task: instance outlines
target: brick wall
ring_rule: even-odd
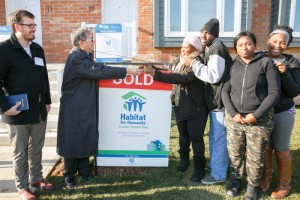
[[[101,13],[101,0],[84,0],[80,1],[76,0],[60,0],[56,1],[50,0],[42,0],[41,3],[41,19],[43,34],[43,47],[45,51],[47,62],[56,63],[63,63],[66,59],[69,52],[72,47],[70,39],[71,32],[72,32],[81,26],[81,22],[85,22],[89,24],[93,24],[100,23]]]
[[[272,2],[271,0],[267,0],[263,1],[259,0],[253,0],[252,15],[252,24],[251,31],[256,34],[257,40],[257,50],[266,50],[266,45],[269,33],[270,27],[271,4]]]
[[[144,55],[147,57],[152,59],[152,61],[168,61],[173,58],[174,55],[178,56],[180,52],[180,48],[153,48],[153,0],[139,0],[138,3],[138,52],[139,56]]]
[[[5,4],[5,0],[0,0],[0,25],[6,25],[6,17]]]

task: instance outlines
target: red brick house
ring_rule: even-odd
[[[53,63],[63,63],[65,60],[71,47],[70,40],[70,33],[81,26],[81,22],[85,22],[89,24],[110,23],[121,23],[135,21],[137,29],[137,41],[131,41],[137,43],[137,47],[136,52],[137,56],[144,56],[150,58],[154,61],[166,61],[170,59],[170,55],[174,55],[178,54],[182,40],[186,34],[192,34],[199,35],[199,30],[202,24],[210,18],[215,17],[220,20],[221,28],[220,37],[225,43],[233,54],[235,54],[232,45],[234,36],[241,30],[250,30],[256,34],[258,42],[257,50],[265,50],[268,35],[275,24],[286,24],[294,28],[294,41],[287,51],[300,59],[300,0],[267,0],[263,1],[257,0],[160,0],[61,0],[54,1],[50,0],[29,0],[25,1],[11,0],[0,0],[0,25],[6,25],[6,19],[9,13],[16,9],[26,9],[32,12],[36,16],[36,20],[40,33],[36,33],[45,50],[47,61]]]

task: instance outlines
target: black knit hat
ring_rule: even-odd
[[[205,30],[206,31],[211,33],[214,37],[218,38],[219,36],[219,20],[215,18],[213,18],[211,19],[202,26],[201,31]]]

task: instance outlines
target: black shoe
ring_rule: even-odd
[[[191,181],[194,182],[202,182],[200,181],[204,178],[205,174],[205,171],[203,170],[204,171],[198,170],[194,170],[194,172],[191,178]]]
[[[253,186],[252,186],[248,184],[247,187],[246,200],[255,200],[259,199],[257,197],[257,187]]]
[[[82,177],[85,179],[85,181],[89,181],[94,180],[94,177],[92,176],[91,176]]]
[[[179,164],[176,169],[177,169],[178,172],[185,172],[187,169],[189,165],[189,162],[187,165]]]
[[[70,189],[74,188],[75,184],[75,177],[65,177],[65,180],[66,186],[69,190]]]
[[[228,188],[227,189],[227,193],[226,191],[227,195],[228,195],[232,197],[236,197],[238,194],[238,192],[241,186],[241,180],[239,179],[235,179],[231,180],[231,182]]]
[[[184,156],[180,155],[180,159],[179,164],[176,169],[178,172],[185,172],[190,165],[190,160],[188,156]]]

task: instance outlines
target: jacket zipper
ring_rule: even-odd
[[[243,97],[244,91],[245,79],[247,71],[248,64],[247,66],[246,64],[243,77],[242,87],[241,100],[241,106],[240,104],[241,108],[241,113],[243,113]]]

